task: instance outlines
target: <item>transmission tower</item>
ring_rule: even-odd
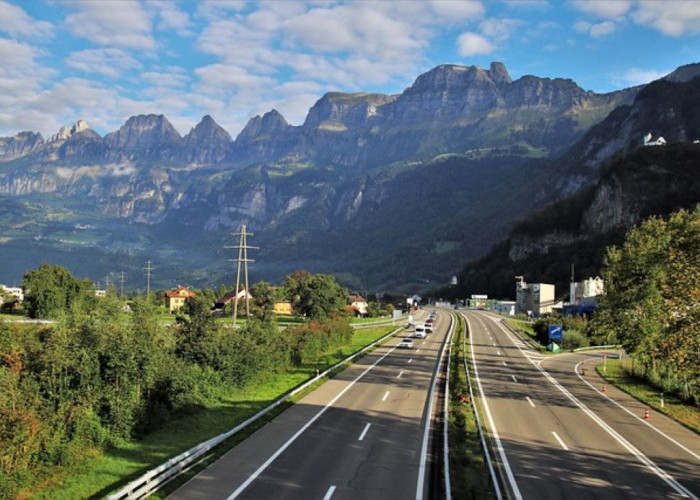
[[[233,323],[234,329],[236,324],[238,305],[238,295],[240,291],[240,284],[241,264],[243,264],[244,270],[245,291],[246,313],[246,323],[250,317],[249,300],[249,290],[248,267],[248,262],[254,262],[254,260],[248,259],[247,252],[248,249],[257,249],[259,247],[247,246],[247,237],[254,235],[251,233],[247,233],[245,225],[242,225],[239,233],[234,233],[233,236],[239,236],[239,244],[236,246],[227,246],[224,248],[229,248],[238,249],[238,255],[237,259],[227,259],[237,263],[236,279],[236,283],[234,300]]]
[[[151,260],[147,261],[146,266],[146,267],[142,269],[145,271],[147,279],[147,300],[150,296],[150,283],[153,269]]]

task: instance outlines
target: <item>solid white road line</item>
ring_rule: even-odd
[[[336,487],[337,486],[333,485],[328,490],[326,494],[323,498],[323,500],[330,500],[332,497],[336,489]]]
[[[673,443],[695,458],[700,461],[700,456],[670,436],[666,434],[628,409],[616,401],[606,394],[603,393],[580,375],[579,370],[580,362],[575,365],[574,369],[576,372],[578,377],[591,388],[603,396],[630,415],[636,418]]]
[[[385,401],[388,397],[390,393],[390,391],[386,391],[383,397],[382,396],[382,401]]]
[[[511,468],[504,448],[499,436],[497,428],[494,421],[479,377],[473,342],[473,335],[469,335],[469,339],[474,375],[483,403],[484,411],[492,433],[493,438],[496,444],[496,448],[501,458],[501,464],[506,473],[506,477],[513,493],[513,497],[517,500],[522,500],[522,496]],[[464,315],[468,330],[472,331],[469,318]]]
[[[394,346],[360,374],[342,390],[315,415],[291,437],[276,451],[231,494],[227,498],[227,500],[233,500],[238,496],[281,454],[302,434],[352,387],[372,369],[375,367],[397,348]],[[336,491],[334,486],[329,492],[332,496],[332,491]]]
[[[371,423],[367,423],[358,439],[358,441],[362,441],[366,435],[371,425]]]
[[[526,398],[529,403],[532,407],[535,407],[535,405],[532,400],[531,400],[529,396],[526,396]]]
[[[538,370],[563,394],[604,430],[623,447],[645,465],[668,485],[682,496],[694,499],[699,498],[677,481],[664,470],[657,465],[609,425],[600,417],[564,387],[556,380],[538,363],[529,358],[507,330],[500,323],[496,323],[510,340],[530,362]]]
[[[557,441],[564,450],[569,451],[569,449],[559,436],[558,436],[556,432],[552,431],[552,434]]]

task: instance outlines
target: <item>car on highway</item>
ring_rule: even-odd
[[[399,348],[403,348],[412,349],[413,347],[413,341],[409,338],[404,338],[398,346]]]
[[[426,333],[423,329],[423,331],[418,331],[414,332],[413,337],[416,338],[424,338],[426,337]]]
[[[428,334],[433,333],[434,329],[433,325],[432,324],[428,324],[426,323],[424,327],[425,332]]]

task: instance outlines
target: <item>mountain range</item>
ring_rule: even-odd
[[[597,183],[599,165],[612,156],[639,144],[645,131],[662,132],[668,141],[687,141],[698,135],[692,97],[678,92],[700,73],[700,65],[685,66],[654,84],[601,94],[585,91],[571,80],[525,76],[513,81],[502,63],[492,63],[489,69],[443,64],[421,75],[400,95],[328,93],[315,102],[302,125],[291,125],[275,110],[251,119],[235,139],[207,115],[183,137],[162,114],[132,116],[120,128],[101,137],[82,119],[47,139],[32,131],[0,139],[0,239],[4,265],[0,281],[13,284],[28,270],[46,261],[65,265],[77,275],[105,281],[125,272],[127,288],[145,287],[144,262],[153,261],[156,286],[169,287],[179,283],[215,287],[233,280],[235,234],[243,224],[253,234],[248,243],[260,247],[252,256],[251,276],[275,282],[296,269],[334,273],[344,285],[357,290],[410,291],[427,281],[439,284],[508,235],[516,219]]]

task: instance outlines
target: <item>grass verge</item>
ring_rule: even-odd
[[[305,365],[299,368],[271,376],[268,380],[243,389],[233,389],[217,403],[170,422],[141,440],[124,442],[103,453],[84,460],[72,467],[65,467],[47,472],[51,479],[33,490],[25,492],[25,496],[40,499],[71,500],[81,498],[99,498],[137,478],[147,471],[197,444],[232,428],[264,408],[283,395],[315,375],[317,370],[324,370],[378,339],[393,329],[393,326],[356,331],[350,343],[334,349],[323,356],[319,363]],[[284,410],[290,403],[282,406],[236,434],[213,450],[211,456],[192,472],[200,470],[226,452]],[[186,475],[170,484],[162,493],[163,497],[190,476]],[[161,498],[160,494],[151,498]]]
[[[643,379],[634,375],[627,365],[627,361],[608,359],[604,371],[602,363],[596,366],[596,370],[606,381],[622,390],[656,410],[667,415],[695,432],[700,433],[700,406],[687,404],[673,393],[663,393],[664,406],[661,408],[661,390]]]
[[[453,341],[450,371],[450,404],[448,421],[449,425],[449,454],[452,498],[486,499],[494,497],[485,460],[484,451],[481,445],[472,404],[469,399],[469,391],[467,378],[464,367],[464,360],[468,354],[463,345],[463,340],[465,333],[464,321],[459,318],[457,329]]]

